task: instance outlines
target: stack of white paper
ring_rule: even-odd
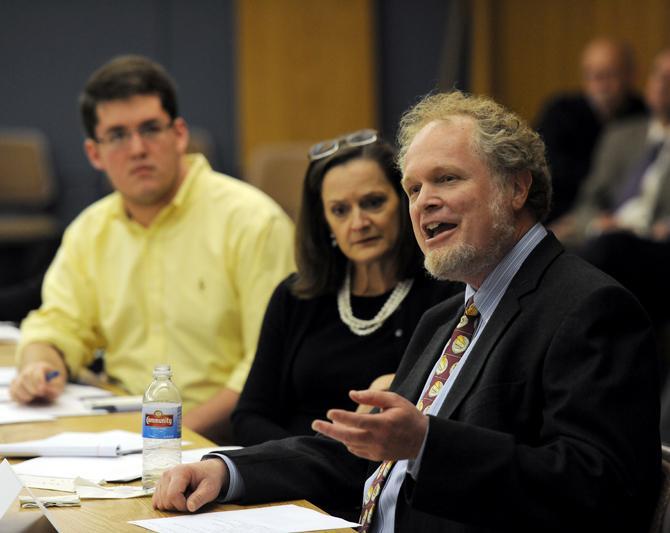
[[[11,400],[9,393],[9,384],[15,375],[16,371],[13,367],[0,367],[0,424],[5,424],[51,420],[61,416],[88,416],[105,414],[105,411],[93,410],[85,403],[94,398],[102,399],[112,396],[111,392],[101,388],[85,385],[67,383],[63,393],[53,403],[37,403],[26,405],[19,404]]]
[[[40,457],[32,459],[13,465],[15,471],[23,479],[26,485],[37,487],[37,484],[33,485],[24,476],[66,479],[73,480],[78,477],[98,483],[103,481],[110,482],[121,482],[130,481],[141,477],[142,467],[142,454],[131,454],[126,456],[112,457]]]
[[[71,457],[113,457],[141,451],[143,442],[141,434],[120,430],[90,433],[86,432],[64,432],[45,439],[10,443],[0,443],[0,455],[7,457],[25,457],[48,456]]]
[[[113,393],[107,390],[98,387],[72,383],[67,383],[60,399],[66,403],[72,403],[76,404],[83,400],[82,405],[88,409],[90,408],[89,403],[94,401],[101,402],[113,395]],[[0,385],[0,403],[12,401],[9,394],[9,387]]]
[[[141,477],[142,469],[142,454],[131,454],[118,457],[41,457],[25,461],[14,466],[15,472],[19,474],[25,485],[35,488],[49,488],[49,484],[61,490],[68,490],[63,486],[73,486],[72,480],[78,477],[97,483],[102,482],[121,482],[130,481]],[[236,449],[240,447],[215,447],[182,451],[182,463],[197,462],[206,454],[213,450]],[[70,480],[66,482],[61,480]]]

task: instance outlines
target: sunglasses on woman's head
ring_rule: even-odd
[[[334,154],[341,148],[346,147],[357,147],[375,143],[378,139],[378,134],[376,130],[370,129],[362,129],[340,137],[333,139],[322,141],[314,145],[309,149],[308,154],[310,161],[314,161],[319,160]]]

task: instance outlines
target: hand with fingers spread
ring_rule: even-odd
[[[38,400],[54,401],[63,391],[67,380],[67,372],[64,364],[55,364],[49,361],[38,361],[23,366],[18,372],[10,387],[10,396],[16,401],[20,403],[27,403]]]
[[[393,392],[366,390],[364,391],[351,391],[350,396],[356,403],[378,407],[381,411],[373,414],[359,413],[337,409],[330,410],[326,415],[331,422],[315,420],[311,426],[314,430],[341,442],[355,455],[372,461],[414,459],[418,455],[428,428],[428,417],[417,410],[416,406],[403,397]]]
[[[224,461],[220,459],[214,458],[191,464],[179,465],[163,473],[156,487],[152,501],[154,509],[169,511],[195,512],[204,505],[216,499],[223,487],[228,485],[228,470]]]

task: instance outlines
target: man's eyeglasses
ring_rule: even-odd
[[[362,146],[376,142],[379,138],[376,130],[370,129],[363,129],[351,133],[341,137],[320,142],[314,145],[309,149],[308,154],[310,161],[320,160],[336,153],[339,149],[347,146],[352,147]]]
[[[152,121],[144,123],[133,130],[129,130],[124,128],[115,128],[108,131],[100,138],[95,139],[98,144],[105,144],[114,149],[120,149],[127,148],[129,145],[134,133],[137,132],[141,139],[148,142],[154,141],[163,133],[174,126],[174,121],[171,121],[167,124]]]

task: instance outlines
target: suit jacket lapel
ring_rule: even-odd
[[[519,305],[515,298],[511,298],[508,291],[499,304],[476,343],[448,393],[446,398],[440,410],[440,416],[450,417],[469,392],[499,338],[504,332],[509,324],[519,311]]]
[[[563,250],[560,244],[550,232],[530,254],[512,280],[504,295],[474,346],[458,376],[448,393],[440,411],[440,417],[451,417],[457,408],[469,392],[498,341],[521,310],[521,297],[537,288],[542,274],[549,265]],[[436,356],[433,351],[433,364]]]

